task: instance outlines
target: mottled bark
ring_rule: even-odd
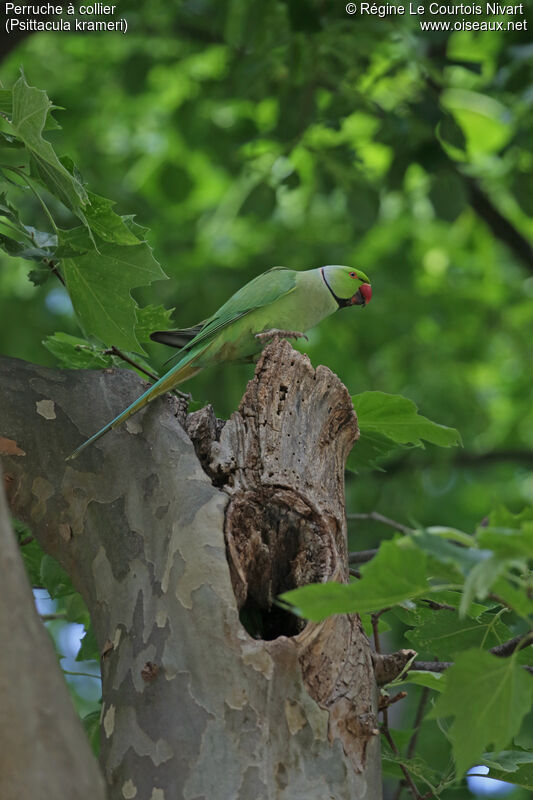
[[[105,800],[104,783],[79,719],[74,711],[66,685],[59,670],[52,642],[37,613],[31,589],[8,516],[3,487],[0,485],[0,643],[0,790],[1,800],[46,800]]]
[[[10,501],[14,512],[27,521],[43,546],[63,564],[88,604],[102,655],[103,699],[101,759],[112,797],[152,800],[350,799],[381,798],[375,688],[369,645],[355,616],[336,616],[319,625],[300,623],[271,603],[280,591],[312,580],[347,579],[343,476],[344,461],[358,430],[347,391],[327,368],[312,369],[307,358],[282,342],[267,347],[238,410],[223,427],[207,410],[187,417],[182,403],[168,396],[156,402],[70,463],[63,458],[83,439],[135,398],[143,387],[137,376],[127,371],[79,372],[45,369],[6,359],[0,363],[0,420]]]

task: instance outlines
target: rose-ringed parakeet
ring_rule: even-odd
[[[370,301],[372,294],[369,278],[359,270],[346,266],[331,265],[305,271],[297,271],[280,267],[273,268],[255,278],[239,290],[212,316],[201,324],[187,329],[153,333],[151,339],[181,348],[180,359],[168,372],[114,419],[77,448],[68,459],[73,459],[84,449],[110,430],[118,426],[158,396],[174,388],[206,367],[220,362],[253,361],[263,348],[268,338],[280,333],[285,336],[297,336],[310,329],[339,308],[355,305],[364,306]]]

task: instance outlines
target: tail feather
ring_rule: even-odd
[[[195,366],[192,359],[183,364],[178,364],[154,384],[136,400],[116,417],[79,446],[73,453],[66,458],[67,461],[73,460],[87,447],[96,441],[109,431],[119,426],[138,411],[157,397],[166,392],[172,389],[185,380],[191,377],[200,371],[202,367]],[[195,357],[200,354],[195,354]]]

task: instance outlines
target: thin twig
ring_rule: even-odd
[[[407,696],[407,692],[403,690],[398,692],[392,696],[388,696],[385,694],[380,697],[378,708],[379,711],[382,711],[390,707],[390,706],[403,699]]]
[[[384,524],[405,534],[410,534],[414,530],[375,511],[367,513],[351,513],[347,514],[347,520],[370,520]]]
[[[53,260],[49,259],[42,259],[50,268],[52,272],[58,279],[64,287],[66,287],[66,283],[63,277],[59,271],[57,264]]]
[[[354,577],[358,579],[362,578],[361,577],[361,574],[359,570],[351,568],[349,568],[349,574]]]
[[[146,369],[136,362],[130,357],[114,346],[112,346],[103,351],[103,355],[112,355],[116,356],[132,366],[136,369],[141,372],[148,377],[155,381],[159,381],[159,376],[152,372]]]
[[[82,672],[64,670],[63,668],[62,672],[66,675],[86,677],[92,678],[96,679],[101,680],[101,676],[98,674],[93,674]]]
[[[395,756],[399,759],[400,753],[393,739],[389,729],[387,709],[383,709],[383,719],[382,732],[389,744]],[[398,764],[403,773],[408,786],[415,800],[422,800],[422,796],[419,792],[405,764],[399,761]]]
[[[371,621],[373,633],[374,643],[374,648],[376,653],[381,654],[381,648],[379,634],[379,619],[382,614],[390,610],[391,607],[386,607],[375,613],[371,615]]]
[[[24,538],[25,539],[20,540],[19,545],[21,546],[25,546],[32,542],[34,539],[35,538],[31,535],[29,535]]]
[[[113,355],[121,359],[132,366],[139,371],[156,382],[160,379],[158,375],[144,368],[130,357],[115,346],[114,345],[103,351],[103,355]],[[185,393],[177,389],[172,390],[181,397],[187,400],[191,399],[190,394]]]
[[[376,653],[381,653],[381,650],[379,634],[379,614],[371,614],[371,621],[373,633],[374,643]]]
[[[430,693],[430,688],[424,687],[421,694],[414,722],[414,729],[407,748],[407,757],[412,758],[415,753],[417,740],[423,718]]]
[[[356,551],[350,552],[348,555],[348,560],[349,564],[359,564],[366,563],[372,559],[378,553],[378,549],[368,549],[370,550]]]
[[[67,614],[63,612],[64,613],[58,613],[44,614],[40,615],[42,620],[45,622],[50,621],[61,619],[65,619],[67,618]]]
[[[445,603],[441,603],[425,598],[421,598],[421,602],[423,602],[427,604],[430,609],[435,610],[446,610],[457,611],[457,609],[453,606]]]

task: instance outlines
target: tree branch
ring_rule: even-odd
[[[348,556],[348,560],[350,564],[360,564],[369,562],[373,558],[377,555],[379,549],[372,549],[368,550],[360,551],[355,551],[349,552]]]
[[[387,517],[376,511],[373,511],[368,513],[348,513],[346,517],[348,521],[357,520],[369,520],[384,524],[392,528],[405,534],[410,534],[414,530],[398,522]]]
[[[458,467],[482,467],[490,464],[510,461],[527,466],[533,465],[533,451],[521,449],[508,449],[504,450],[497,450],[484,453],[478,453],[458,452],[447,462]],[[386,463],[384,472],[377,471],[373,473],[373,478],[389,479],[392,474],[406,470],[421,469],[432,465],[421,454],[410,451],[409,455],[403,455]]]
[[[518,650],[521,650],[533,643],[533,630],[525,634],[521,634],[506,642],[491,648],[489,652],[499,657],[508,657]]]
[[[409,671],[428,671],[441,673],[454,666],[454,662],[447,662],[435,661],[431,662],[419,661],[415,661],[409,666]],[[523,669],[533,674],[533,666],[522,665]]]
[[[420,729],[423,719],[426,707],[430,694],[430,689],[426,687],[423,687],[418,704],[413,727],[413,732],[409,741],[406,754],[408,759],[412,759],[415,754],[417,741]],[[404,782],[400,782],[395,793],[393,800],[399,800],[405,787]]]
[[[478,182],[473,177],[461,175],[468,188],[472,207],[476,212],[487,224],[495,235],[510,248],[515,255],[529,270],[533,272],[533,249],[530,243],[510,222],[497,208],[486,193],[482,190]]]
[[[402,761],[398,761],[399,766],[404,775],[407,785],[410,790],[413,797],[417,800],[422,800],[422,796],[413,780],[407,767]],[[387,740],[395,756],[399,758],[400,754],[390,732],[388,721],[388,714],[386,708],[383,712],[383,717],[384,719],[382,727],[382,732]]]

